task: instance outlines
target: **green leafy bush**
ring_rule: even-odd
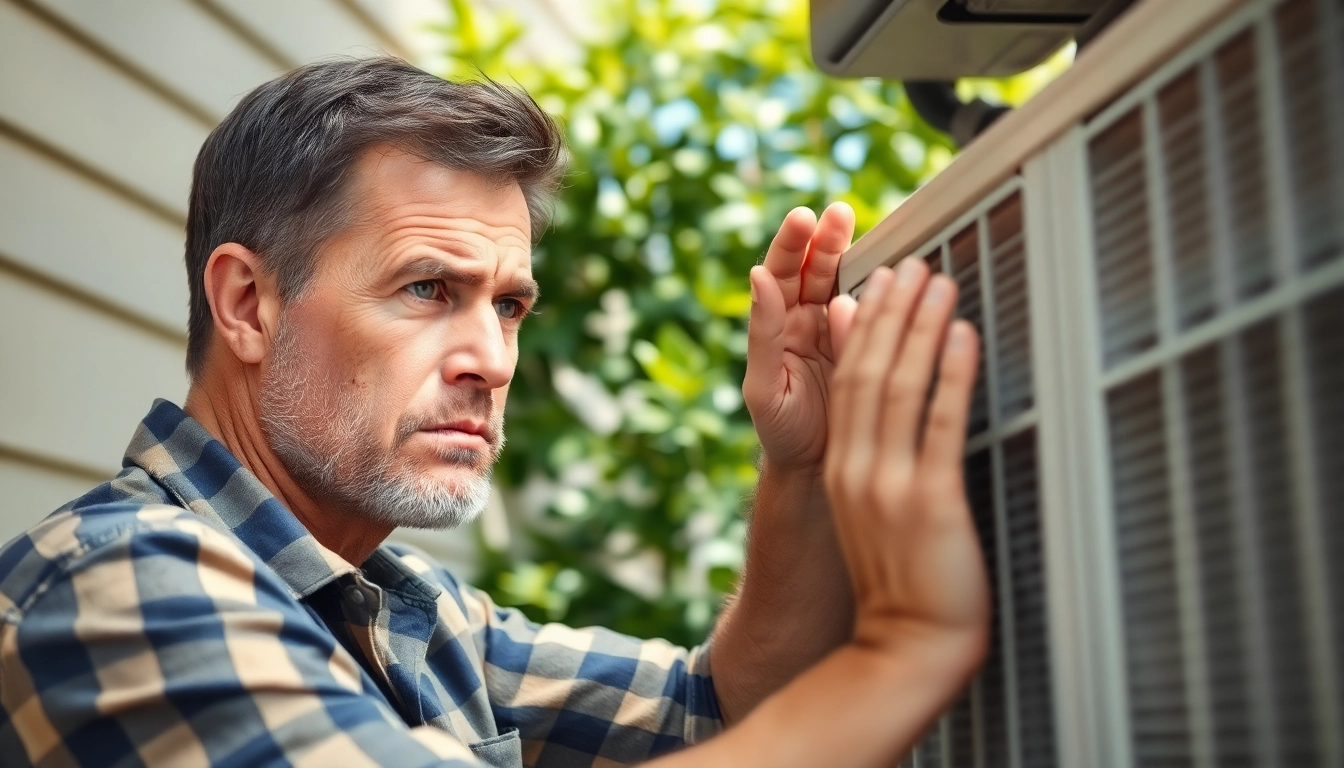
[[[523,87],[565,127],[573,162],[554,225],[534,252],[534,272],[545,292],[538,315],[526,323],[507,413],[509,442],[495,474],[515,519],[512,543],[481,540],[484,567],[477,582],[503,604],[519,605],[536,619],[605,625],[627,633],[693,643],[702,640],[723,595],[732,590],[742,559],[745,501],[756,481],[757,442],[740,394],[750,301],[747,278],[788,209],[845,200],[854,207],[861,234],[952,157],[952,145],[914,117],[897,82],[829,80],[815,69],[809,56],[805,0],[608,0],[598,8],[605,29],[598,40],[583,42],[580,61],[535,61],[512,55],[524,30],[518,19],[489,15],[467,0],[451,0],[452,21],[444,30],[452,78],[485,75]],[[1029,84],[1012,86],[1007,95],[1021,97]]]

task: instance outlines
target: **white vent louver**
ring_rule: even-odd
[[[985,668],[901,764],[917,768],[1088,766],[1344,766],[1344,0],[1218,0],[1230,10],[1142,82],[1022,164],[1021,174],[968,206],[954,222],[912,252],[961,286],[960,313],[982,330],[985,373],[974,394],[966,467],[968,492],[996,598],[991,651]]]

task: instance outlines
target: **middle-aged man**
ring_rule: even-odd
[[[503,442],[503,411],[523,320],[539,297],[528,260],[562,171],[563,144],[553,122],[524,94],[490,83],[447,83],[391,58],[309,65],[259,87],[207,139],[195,167],[186,248],[191,300],[186,407],[158,400],[133,435],[119,476],[58,511],[0,550],[0,764],[9,765],[319,766],[618,765],[652,760],[682,766],[890,766],[972,675],[985,650],[989,610],[985,576],[963,494],[960,457],[978,346],[972,328],[952,319],[956,285],[912,260],[872,276],[861,301],[832,297],[839,256],[852,237],[852,211],[791,212],[751,280],[754,299],[744,394],[764,450],[743,582],[706,645],[689,650],[594,629],[532,624],[413,551],[381,544],[396,526],[447,528],[472,520],[486,502],[490,468]]]

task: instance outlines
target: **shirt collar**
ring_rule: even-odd
[[[175,404],[159,398],[138,427],[123,460],[123,466],[139,466],[173,494],[181,504],[197,514],[223,524],[288,584],[300,600],[341,576],[355,572],[357,568],[318,542],[288,509],[204,427]]]

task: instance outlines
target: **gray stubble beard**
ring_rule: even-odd
[[[495,440],[486,451],[459,448],[435,451],[440,461],[476,470],[469,479],[448,486],[416,473],[414,466],[393,460],[397,450],[424,424],[424,419],[407,416],[399,422],[392,446],[386,450],[379,444],[369,410],[355,393],[340,390],[328,380],[313,381],[311,366],[305,366],[300,341],[283,318],[275,342],[273,362],[260,381],[260,421],[268,443],[292,476],[310,496],[381,523],[414,528],[449,529],[472,522],[487,506],[491,492],[489,470],[503,445],[502,419],[493,419],[489,429]],[[490,411],[490,393],[474,391],[457,415],[486,416]]]

